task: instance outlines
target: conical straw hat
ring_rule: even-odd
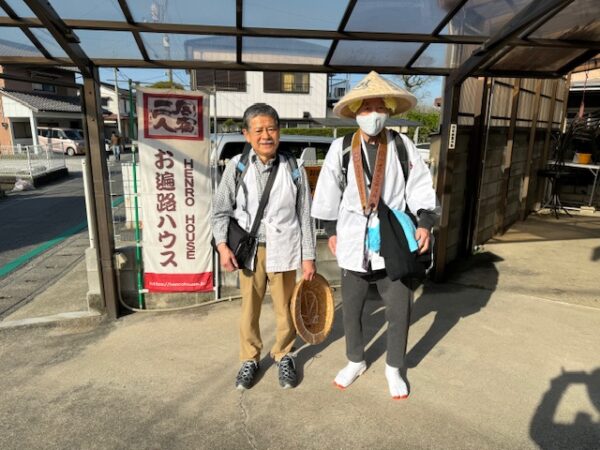
[[[415,106],[417,101],[414,95],[390,81],[381,77],[376,71],[372,71],[364,78],[339,101],[335,106],[333,110],[334,114],[340,117],[355,118],[356,114],[348,106],[359,100],[375,98],[391,98],[395,100],[396,106],[389,115],[393,116],[409,110]]]
[[[325,340],[332,328],[335,309],[332,290],[329,284],[325,278],[319,274],[315,274],[314,279],[310,281],[300,280],[296,285],[293,293],[290,307],[294,325],[299,336],[306,342],[310,344],[317,344]]]

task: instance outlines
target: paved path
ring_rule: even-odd
[[[415,320],[409,336],[409,376],[413,392],[407,401],[391,401],[384,376],[383,315],[380,301],[369,300],[365,311],[368,370],[355,384],[342,393],[330,384],[336,372],[345,362],[340,313],[327,343],[299,350],[298,361],[302,381],[297,389],[284,391],[277,386],[276,369],[268,357],[262,361],[262,377],[254,388],[242,394],[232,388],[237,368],[237,339],[238,301],[180,313],[138,314],[91,328],[25,329],[0,331],[0,375],[3,399],[0,403],[0,449],[158,449],[326,449],[597,449],[600,438],[600,333],[600,310],[574,305],[567,305],[503,291],[492,291],[451,285],[429,286],[415,304]],[[274,320],[271,305],[266,303],[261,321],[266,349],[272,345]]]

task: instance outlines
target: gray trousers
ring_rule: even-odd
[[[378,271],[368,275],[358,273],[347,270],[342,270],[342,302],[343,320],[346,344],[346,354],[349,361],[359,362],[364,360],[364,350],[362,317],[370,281],[374,282],[385,306],[385,317],[388,325],[387,330],[387,352],[386,361],[389,366],[405,369],[405,360],[410,314],[411,290],[399,280],[395,281],[390,280],[384,271]]]

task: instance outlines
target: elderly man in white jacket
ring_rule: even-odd
[[[392,280],[386,270],[386,265],[378,247],[371,244],[371,236],[378,233],[377,203],[382,200],[392,211],[411,211],[417,218],[418,222],[413,232],[416,251],[422,253],[428,250],[430,243],[430,231],[437,218],[437,203],[430,173],[413,143],[404,135],[395,135],[384,127],[387,118],[413,108],[417,101],[413,95],[381,77],[372,71],[335,105],[334,111],[338,116],[355,118],[360,130],[353,136],[351,148],[345,148],[343,137],[334,141],[328,152],[317,183],[311,213],[313,217],[325,221],[329,247],[342,270],[342,303],[348,363],[335,377],[334,384],[343,390],[366,370],[362,329],[362,314],[369,284],[375,283],[386,308],[387,334],[386,378],[392,399],[400,399],[408,397],[405,359],[412,292],[402,280]],[[395,143],[404,146],[408,159],[408,176],[406,181]]]

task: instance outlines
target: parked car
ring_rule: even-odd
[[[430,142],[426,142],[424,143],[420,143],[416,144],[417,149],[423,160],[428,164],[429,164],[430,156]]]
[[[323,160],[333,139],[332,137],[300,135],[293,135],[281,134],[280,138],[279,149],[292,154],[299,159],[305,154],[311,154],[311,163],[317,163]],[[225,133],[211,136],[214,142],[213,148],[216,148],[216,153],[213,153],[211,159],[215,177],[213,179],[217,185],[226,166],[229,160],[243,151],[246,141],[243,135],[239,133]],[[315,150],[304,151],[308,148]]]
[[[39,144],[48,146],[48,148],[54,152],[63,153],[72,156],[85,153],[85,142],[80,130],[71,128],[47,127],[38,127],[38,140]]]

